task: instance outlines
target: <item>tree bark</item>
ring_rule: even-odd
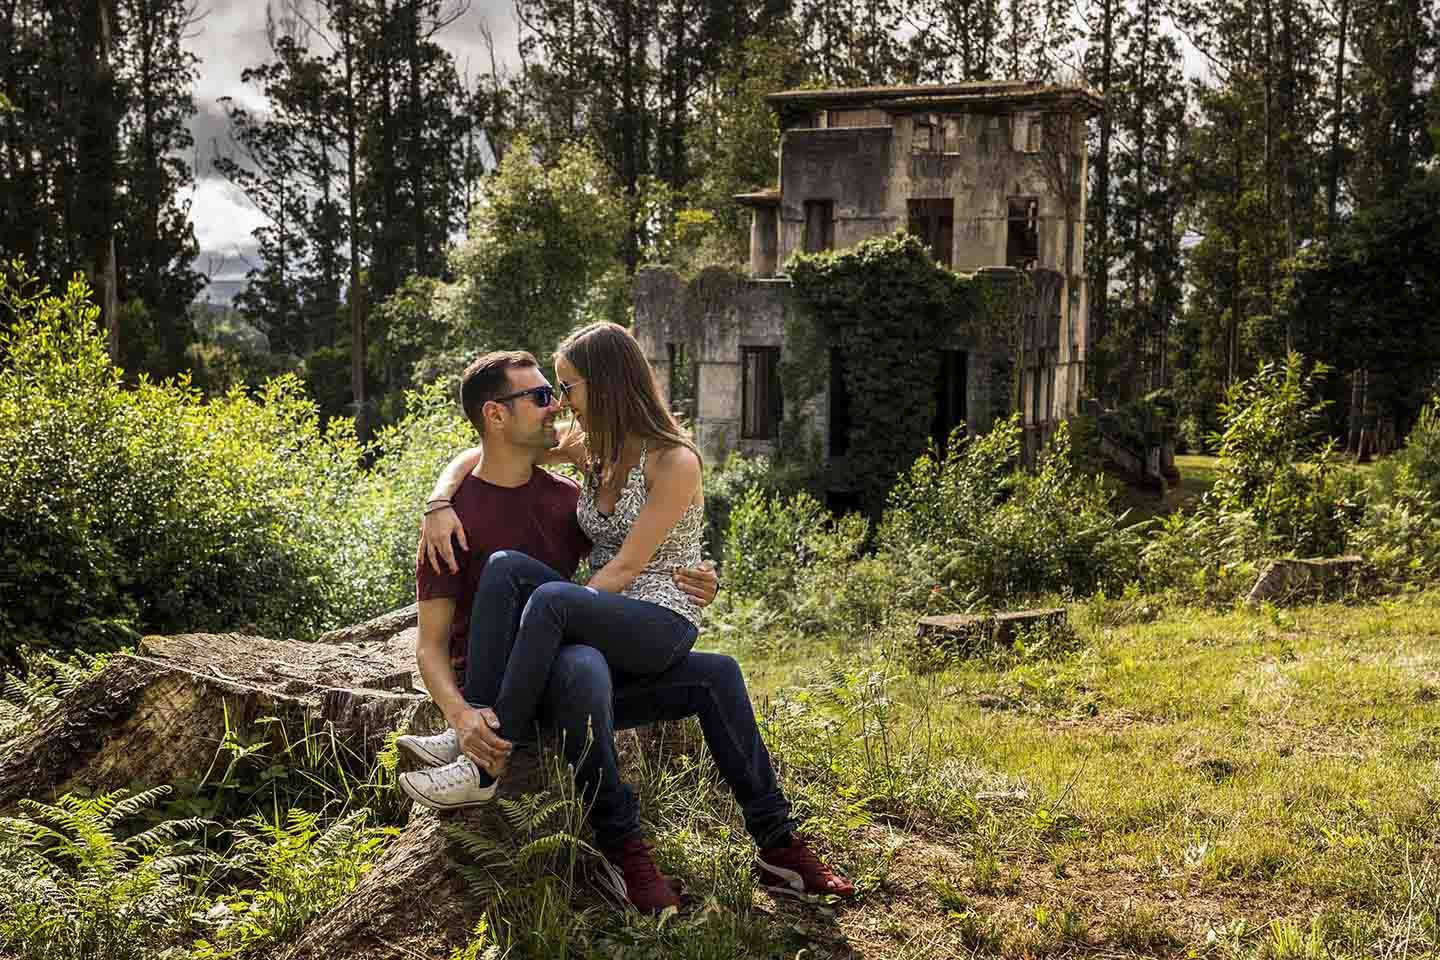
[[[356,764],[368,765],[405,712],[414,710],[425,698],[411,687],[413,632],[385,640],[364,644],[321,645],[228,634],[196,634],[145,638],[134,655],[118,655],[98,674],[78,688],[32,732],[11,745],[0,759],[0,809],[11,807],[21,796],[49,800],[78,788],[113,789],[126,784],[151,785],[204,778],[227,731],[262,737],[261,717],[278,717],[291,730],[331,727],[337,739],[354,752]]]

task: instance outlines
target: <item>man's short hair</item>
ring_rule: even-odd
[[[480,434],[484,434],[482,411],[484,404],[510,392],[509,370],[513,368],[527,368],[539,366],[535,357],[527,351],[513,350],[509,351],[493,351],[480,356],[464,370],[460,392],[460,400],[466,416]]]

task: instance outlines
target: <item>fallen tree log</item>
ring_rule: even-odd
[[[115,656],[104,669],[76,689],[32,731],[13,742],[0,758],[0,810],[11,807],[22,797],[49,800],[78,788],[112,790],[126,786],[144,787],[200,778],[210,769],[227,731],[245,738],[281,734],[267,718],[278,718],[281,729],[330,729],[360,763],[371,760],[390,731],[425,698],[412,688],[413,644],[401,636],[362,645],[322,645],[229,634],[189,634],[169,637],[146,637],[135,654]]]

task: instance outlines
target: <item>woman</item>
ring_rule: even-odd
[[[673,568],[699,566],[704,523],[700,454],[662,403],[650,368],[635,340],[619,325],[597,322],[578,331],[560,345],[555,360],[557,387],[583,433],[583,443],[564,443],[556,455],[576,462],[585,476],[577,507],[577,521],[592,543],[590,582],[579,586],[533,558],[508,550],[491,556],[480,576],[471,617],[464,694],[471,705],[491,704],[500,720],[499,735],[510,741],[527,738],[557,650],[562,643],[583,643],[599,649],[616,672],[642,676],[663,672],[687,655],[699,634],[699,607],[672,579]],[[427,514],[424,535],[432,548],[448,543],[456,524],[453,514],[443,508]],[[457,459],[447,470],[450,493],[477,462],[474,455]],[[494,793],[494,771],[481,771],[479,780],[485,800]],[[434,806],[402,780],[412,798]]]

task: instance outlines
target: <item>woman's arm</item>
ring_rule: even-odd
[[[482,460],[483,447],[477,446],[463,451],[455,456],[444,469],[436,481],[427,502],[450,499],[458,489],[464,479]]]
[[[436,482],[425,507],[417,551],[417,563],[428,563],[437,574],[458,573],[459,567],[454,550],[454,541],[458,540],[460,550],[468,550],[468,543],[464,529],[449,502],[465,477],[477,467],[482,460],[483,448],[478,446],[461,452],[445,467]]]
[[[686,447],[678,445],[657,454],[654,461],[655,475],[645,504],[621,546],[619,553],[608,563],[592,575],[589,585],[597,589],[618,593],[628,587],[650,561],[661,543],[692,502],[701,482],[701,469],[698,457]]]

